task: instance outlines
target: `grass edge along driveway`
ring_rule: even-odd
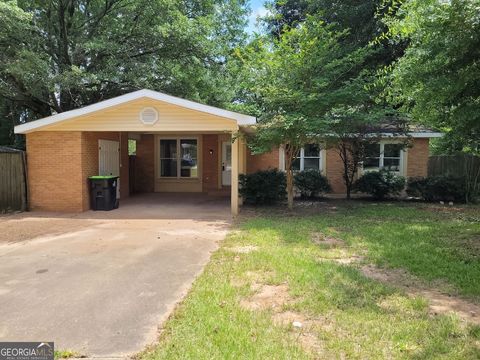
[[[440,210],[431,205],[419,205],[359,203],[358,205],[338,206],[336,211],[322,211],[317,215],[299,217],[278,215],[256,216],[242,220],[214,255],[203,273],[195,282],[189,294],[165,325],[157,345],[138,356],[143,359],[258,359],[263,358],[286,359],[339,358],[417,358],[472,359],[480,357],[480,326],[461,321],[456,315],[430,313],[428,300],[421,296],[410,296],[396,287],[367,278],[360,270],[362,264],[371,263],[388,268],[401,268],[422,282],[458,296],[468,297],[473,303],[480,300],[480,284],[471,280],[480,278],[478,265],[480,224],[478,207]],[[460,270],[462,274],[450,274]]]

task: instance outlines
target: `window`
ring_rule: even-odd
[[[402,144],[382,143],[367,145],[366,152],[367,156],[363,164],[364,171],[373,171],[381,169],[387,169],[394,172],[402,172]]]
[[[160,177],[187,178],[198,178],[197,150],[197,139],[160,139]]]
[[[295,171],[301,171],[311,169],[322,170],[321,147],[317,144],[308,144],[303,148],[301,149],[299,157],[295,159],[292,165],[292,169]]]

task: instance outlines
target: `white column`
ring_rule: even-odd
[[[239,211],[239,194],[238,189],[239,183],[238,185],[239,169],[239,140],[235,139],[232,144],[231,159],[232,163],[231,164],[231,212],[233,216],[237,216]],[[234,135],[232,133],[232,141]]]

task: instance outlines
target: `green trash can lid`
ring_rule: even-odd
[[[97,180],[106,179],[114,179],[118,178],[118,176],[114,176],[110,175],[102,176],[98,175],[96,176],[90,176],[89,179]]]

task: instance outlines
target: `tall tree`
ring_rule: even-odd
[[[384,19],[390,31],[385,35],[391,40],[408,41],[409,45],[404,56],[388,69],[389,86],[386,87],[386,95],[392,104],[411,114],[412,118],[426,125],[439,127],[448,133],[443,141],[443,149],[448,152],[465,151],[480,154],[480,19],[480,0],[403,0],[395,11],[395,15]]]
[[[140,88],[151,88],[215,105],[219,105],[229,101],[233,93],[233,81],[226,65],[234,48],[243,42],[247,11],[245,0],[7,0],[0,3],[0,97],[26,111],[20,120],[25,121],[68,110]]]
[[[356,133],[354,123],[365,125],[382,118],[378,114],[383,111],[383,105],[375,102],[375,93],[367,85],[372,82],[372,73],[368,71],[367,61],[373,50],[370,46],[362,47],[353,50],[343,45],[343,41],[348,35],[347,31],[335,31],[331,25],[326,25],[320,18],[311,16],[307,18],[301,26],[284,31],[279,38],[268,36],[258,38],[249,46],[244,54],[245,68],[251,70],[246,78],[252,82],[245,87],[252,89],[252,94],[247,98],[254,102],[262,115],[255,136],[248,142],[253,152],[259,153],[267,151],[277,146],[285,146],[288,202],[290,209],[293,204],[293,180],[292,163],[298,155],[300,148],[310,142],[322,142],[341,124],[350,129],[351,135]]]

